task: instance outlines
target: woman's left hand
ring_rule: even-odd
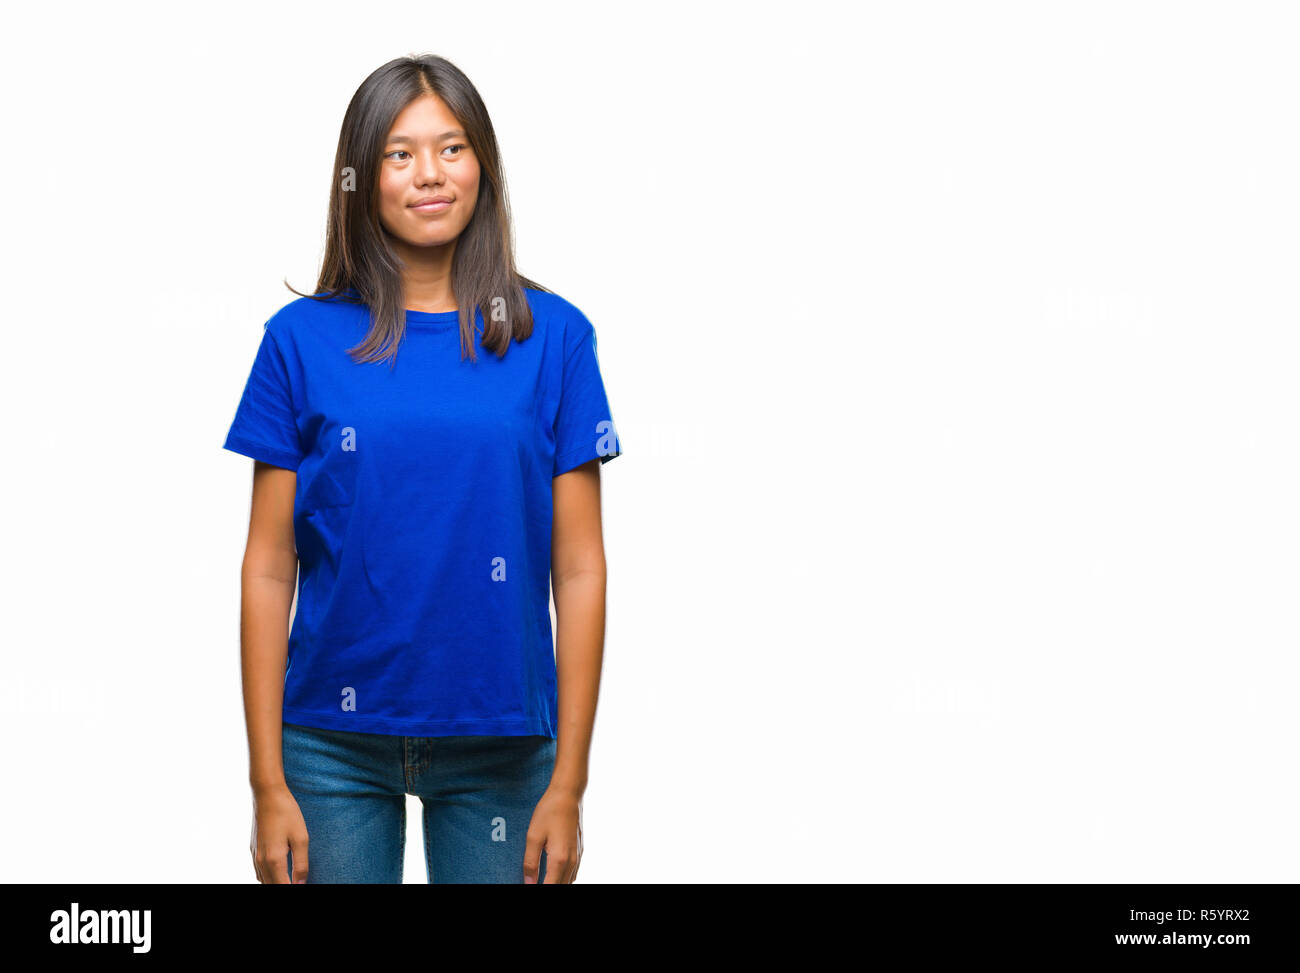
[[[576,795],[562,791],[548,789],[537,804],[528,827],[524,860],[524,884],[536,884],[543,848],[546,854],[546,872],[543,884],[571,884],[575,880],[582,853],[581,814],[581,799]]]

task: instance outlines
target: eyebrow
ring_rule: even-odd
[[[441,133],[435,137],[433,141],[441,141],[450,138],[461,137],[465,137],[465,132],[460,129],[454,129]],[[387,139],[386,144],[394,144],[399,143],[414,144],[415,140],[408,136],[399,134],[391,136]]]

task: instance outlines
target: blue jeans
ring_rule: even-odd
[[[527,829],[536,805],[549,784],[555,760],[556,739],[542,736],[468,736],[418,737],[333,730],[282,723],[283,759],[286,782],[304,817],[308,833],[308,883],[402,883],[408,793],[421,798],[427,878],[430,883],[522,883]],[[546,854],[541,852],[538,883],[545,878]]]

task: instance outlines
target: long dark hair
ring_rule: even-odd
[[[396,58],[371,73],[358,88],[348,106],[340,129],[331,189],[326,245],[315,294],[304,294],[284,282],[293,293],[322,300],[337,299],[369,306],[372,326],[361,343],[348,350],[356,362],[389,360],[391,368],[406,325],[400,259],[389,243],[379,219],[379,172],[386,138],[398,115],[415,99],[433,93],[443,100],[466,132],[466,138],[480,165],[479,191],[473,215],[457,239],[452,264],[452,290],[458,305],[462,354],[476,360],[474,348],[475,309],[481,310],[484,326],[482,346],[503,357],[512,340],[530,336],[533,322],[524,287],[550,291],[519,274],[515,267],[513,231],[499,148],[489,114],[476,88],[456,65],[434,54]]]

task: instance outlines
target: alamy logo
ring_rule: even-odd
[[[356,690],[352,687],[346,687],[340,692],[343,698],[341,704],[341,710],[348,712],[355,712],[357,708],[356,705]]]
[[[342,437],[341,449],[344,451],[356,451],[355,439],[356,431],[353,426],[342,427],[341,433]]]
[[[491,823],[493,827],[491,834],[491,840],[495,842],[503,842],[507,841],[506,832],[506,821],[504,817],[499,816],[492,819]]]
[[[493,557],[491,562],[492,566],[491,579],[494,581],[506,581],[506,563],[505,558],[501,556]]]
[[[133,952],[144,953],[149,951],[151,938],[151,910],[107,910],[80,912],[78,903],[73,902],[69,911],[57,910],[51,914],[50,942],[58,944],[80,943],[84,944],[133,943]]]
[[[596,447],[599,456],[607,456],[617,454],[619,450],[618,437],[613,422],[609,420],[603,420],[597,423],[596,430],[599,435]]]

